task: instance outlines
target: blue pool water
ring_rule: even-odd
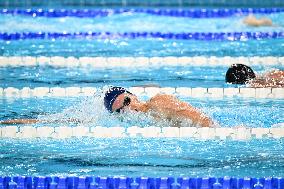
[[[143,86],[170,87],[219,87],[223,88],[230,87],[240,87],[240,85],[231,85],[225,83],[225,75],[228,67],[224,66],[214,67],[202,67],[192,66],[180,67],[182,66],[170,67],[164,66],[155,68],[147,66],[140,68],[136,68],[134,67],[130,69],[120,68],[110,68],[106,69],[102,68],[54,68],[46,66],[41,66],[37,67],[0,67],[0,87],[4,88],[11,87],[19,88],[28,87],[32,88],[39,87],[53,87],[57,86],[62,87],[68,87],[72,86],[83,87],[100,87],[106,85],[115,85],[128,87]],[[254,71],[258,74],[260,74],[273,69],[283,69],[283,66],[253,66]]]
[[[126,176],[195,176],[213,176],[217,177],[230,176],[241,177],[250,176],[259,177],[270,176],[279,177],[283,176],[283,159],[284,157],[283,140],[261,140],[239,141],[201,141],[189,139],[144,139],[140,138],[128,139],[85,139],[51,140],[40,139],[28,140],[0,140],[1,163],[0,170],[0,175],[24,175],[35,176],[44,175],[69,176],[73,175]]]
[[[0,139],[0,175],[95,175],[106,176],[110,175],[145,176],[233,176],[241,177],[248,176],[260,177],[265,176],[283,176],[284,170],[283,166],[284,150],[283,139],[268,139],[258,140],[254,139],[246,141],[214,140],[203,141],[195,139],[149,139],[137,138],[115,139],[97,139],[84,137],[80,139],[57,140],[53,139]],[[84,38],[74,39],[67,38],[0,41],[0,56],[73,56],[77,57],[88,56],[118,57],[159,56],[215,56],[219,57],[230,56],[237,57],[268,56],[279,57],[283,56],[284,38],[275,39],[215,40],[185,40],[150,38],[139,39],[117,38],[88,39]],[[20,89],[24,87],[96,87],[101,88],[108,85],[116,85],[128,87],[146,85],[151,85],[165,87],[240,87],[224,84],[224,78],[227,66],[209,67],[205,66],[201,67],[185,66],[151,68],[151,67],[127,69],[123,68],[100,69],[94,68],[59,68],[46,66],[26,67],[0,67],[0,88],[14,87]],[[161,16],[138,13],[125,13],[98,18],[87,18],[65,17],[58,18],[0,14],[0,32],[14,33],[33,32],[169,32],[177,33],[188,32],[284,32],[283,13],[256,15],[258,17],[266,16],[272,19],[276,27],[259,27],[255,28],[246,26],[241,22],[245,15],[238,15],[222,18],[201,18],[197,19],[178,17]],[[53,126],[66,126],[66,122],[60,122],[56,121],[75,117],[82,120],[83,126],[118,126],[129,127],[135,125],[143,127],[152,126],[169,126],[164,122],[158,122],[147,116],[141,114],[121,116],[109,115],[104,108],[101,97],[96,96],[87,98],[78,97],[53,98],[49,97],[39,98],[20,98],[0,97],[0,120],[19,118],[37,118],[43,120],[56,120],[53,124],[43,123],[33,125],[39,127],[44,125]],[[241,126],[270,128],[284,122],[284,99],[226,98],[222,99],[198,98],[180,98],[199,108],[223,127]],[[263,73],[275,68],[284,69],[280,66],[256,66],[252,68],[258,73]],[[141,99],[148,100],[147,96]]]
[[[73,56],[172,56],[240,56],[283,56],[283,38],[271,40],[271,39],[235,41],[200,41],[196,42],[191,40],[173,40],[153,39],[149,38],[145,39],[126,39],[122,38],[114,39],[58,39],[54,40],[50,39],[19,41],[0,41],[0,55],[5,56]],[[62,17],[60,18],[36,17],[20,15],[10,15],[0,14],[0,32],[14,33],[15,32],[72,32],[110,32],[114,33],[121,32],[160,32],[165,33],[170,32],[174,33],[191,32],[211,32],[215,33],[226,32],[284,32],[283,13],[256,15],[258,18],[265,17],[271,18],[275,25],[274,27],[250,27],[243,24],[244,15],[221,18],[190,18],[161,16],[138,13],[125,13],[112,15],[106,17],[90,18]]]
[[[283,47],[284,39],[269,39],[242,41],[198,41],[170,40],[148,39],[136,39],[132,40],[124,39],[117,39],[113,40],[109,39],[87,40],[83,39],[71,39],[67,40],[63,39],[59,39],[55,40],[37,40],[15,41],[0,41],[1,48],[0,49],[0,55],[5,56],[66,56],[64,57],[73,56],[77,57],[84,56],[136,56],[144,56],[148,57],[159,56],[216,56],[220,57],[225,56],[265,56],[283,56]]]
[[[148,126],[169,126],[169,123],[156,121],[150,116],[145,116],[141,114],[132,114],[125,116],[110,115],[103,107],[103,99],[97,95],[93,97],[61,98],[53,98],[49,97],[41,98],[24,98],[22,99],[2,98],[0,102],[1,106],[0,120],[22,118],[38,118],[44,120],[63,120],[63,123],[49,123],[43,125],[50,126],[58,126],[73,125],[65,121],[69,118],[75,118],[81,120],[85,126],[103,126],[110,127],[119,125],[124,127],[139,126],[143,127]],[[220,99],[212,99],[202,98],[198,99],[194,98],[180,98],[198,108],[199,108],[223,127],[245,126],[248,127],[270,127],[284,122],[283,116],[284,106],[284,101],[281,99],[277,100],[265,99],[234,99],[230,98]],[[141,96],[140,100],[147,100],[150,98]],[[42,126],[40,123],[34,126]]]
[[[245,25],[242,21],[248,15],[243,15],[220,18],[191,18],[183,17],[163,16],[141,13],[125,12],[127,13],[116,14],[105,17],[77,18],[79,17],[36,17],[21,15],[0,15],[0,22],[2,26],[0,32],[6,32],[10,33],[17,32],[23,32],[27,31],[32,32],[87,32],[91,31],[100,32],[172,32],[178,33],[185,32],[249,32],[258,32],[284,31],[284,13],[264,14],[256,14],[255,16],[259,18],[266,17],[272,19],[276,27],[250,27]]]

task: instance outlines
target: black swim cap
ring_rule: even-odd
[[[122,87],[112,87],[105,93],[104,102],[105,107],[109,112],[113,112],[112,110],[112,106],[116,98],[121,94],[126,93],[131,94],[133,93],[131,93],[124,88]]]
[[[226,77],[226,81],[227,83],[238,84],[244,84],[248,81],[256,77],[252,69],[248,66],[241,64],[234,64],[227,70]]]

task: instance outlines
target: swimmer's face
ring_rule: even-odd
[[[133,110],[135,111],[139,111],[140,109],[141,104],[136,96],[132,94],[126,93],[122,93],[124,94],[119,95],[115,100],[112,106],[112,111],[115,112],[122,112],[127,109]]]

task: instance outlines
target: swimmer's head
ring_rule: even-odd
[[[131,93],[124,88],[122,87],[112,87],[105,93],[104,102],[105,108],[110,112],[112,113],[113,111],[113,105],[115,101],[118,96],[125,93],[129,94],[133,94]],[[130,99],[126,99],[125,105],[129,105],[131,100]]]
[[[255,78],[256,77],[252,69],[248,66],[241,64],[234,64],[227,70],[226,77],[226,81],[227,83],[236,84],[245,84],[250,80]]]

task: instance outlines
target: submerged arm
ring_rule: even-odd
[[[5,120],[0,122],[2,124],[30,124],[37,123],[40,121],[36,119],[13,119],[11,120]]]
[[[199,125],[203,127],[210,127],[214,125],[214,121],[213,123],[212,119],[205,115],[201,112],[195,108],[191,107],[191,108],[183,110],[178,110],[176,114],[181,117],[188,118],[192,121],[194,125]]]
[[[63,123],[65,122],[72,123],[70,122],[75,123],[79,123],[83,121],[73,118],[67,118],[69,119],[59,120],[47,120],[31,119],[19,119],[5,120],[0,122],[0,124],[26,124],[43,123]]]

